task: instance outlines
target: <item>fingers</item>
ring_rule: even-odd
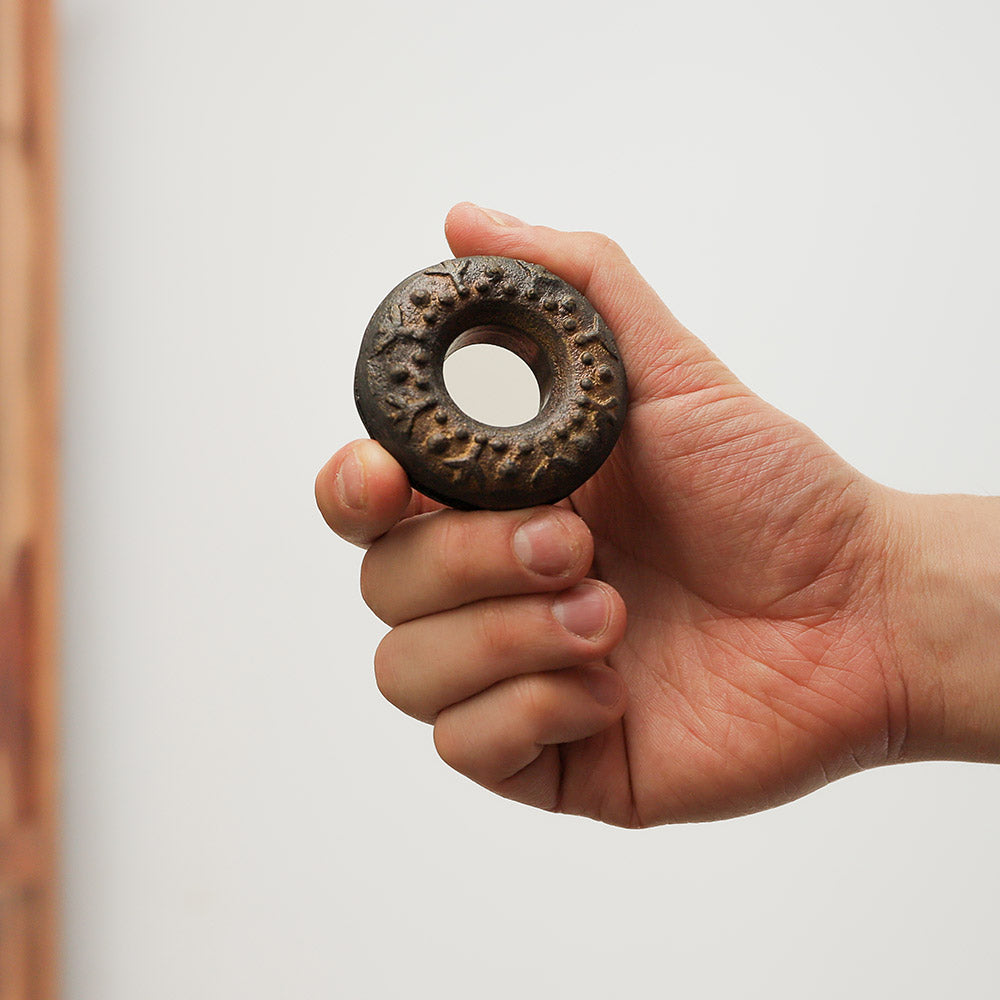
[[[330,459],[318,474],[315,485],[316,501],[326,522],[340,536],[360,546],[368,546],[395,525],[401,518],[440,506],[412,491],[404,469],[379,445],[372,440],[359,440],[343,447]]]
[[[495,685],[478,696],[448,708],[438,716],[434,731],[435,744],[442,759],[456,770],[492,790],[548,808],[557,807],[558,781],[558,756],[550,748],[594,736],[616,722],[624,714],[626,697],[623,683],[614,670],[597,664],[581,668],[520,676]],[[537,764],[541,774],[531,773]]]
[[[510,215],[480,208],[467,202],[452,207],[445,224],[446,236],[455,255],[494,254],[540,263],[585,294],[610,326],[623,352],[630,383],[630,395],[637,401],[660,395],[672,395],[735,378],[704,344],[682,326],[614,241],[600,234],[588,232],[564,232],[541,226],[526,225]]]
[[[456,255],[495,254],[529,260],[543,265],[583,293],[614,328],[630,326],[637,310],[648,312],[662,323],[673,318],[667,308],[633,266],[622,249],[605,235],[589,232],[563,232],[546,227],[528,225],[513,217],[464,202],[453,207],[446,218],[445,227],[446,237]]]
[[[552,507],[507,512],[446,510],[405,521],[372,546],[362,563],[361,592],[369,607],[390,626],[486,598],[565,589],[585,576],[593,556],[593,540],[584,522],[569,511]]]
[[[603,658],[620,642],[625,630],[625,609],[620,597],[606,584],[589,580],[555,595],[530,595],[487,600],[399,625],[384,638],[375,655],[376,680],[383,695],[400,710],[422,721],[432,722],[441,711],[500,682],[519,675],[562,669]]]

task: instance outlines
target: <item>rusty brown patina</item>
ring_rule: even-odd
[[[374,313],[363,338],[355,376],[355,400],[366,430],[401,463],[416,490],[457,508],[513,509],[556,502],[572,493],[596,472],[614,448],[625,418],[627,398],[626,372],[610,329],[588,300],[578,291],[540,265],[504,257],[480,256],[449,260],[414,273],[394,288]],[[444,386],[444,360],[451,352],[472,343],[492,343],[512,351],[528,364],[540,385],[541,407],[536,417],[515,426],[501,427],[480,422],[459,409]]]

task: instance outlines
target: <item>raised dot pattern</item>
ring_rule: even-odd
[[[389,416],[410,441],[422,442],[428,453],[444,463],[456,481],[471,475],[481,479],[486,455],[491,454],[496,474],[508,480],[522,472],[534,483],[558,471],[565,463],[595,447],[605,433],[602,417],[617,406],[617,397],[595,398],[592,393],[615,379],[612,366],[598,363],[592,345],[603,343],[595,332],[600,322],[587,303],[583,310],[575,297],[549,294],[543,289],[559,282],[542,269],[533,265],[530,279],[526,281],[519,262],[487,259],[485,264],[468,274],[455,270],[456,262],[447,262],[417,278],[407,297],[414,310],[407,327],[401,307],[396,328],[380,331],[392,339],[387,350],[399,361],[388,370],[391,381],[414,390],[411,397],[384,400]],[[481,430],[472,435],[467,427],[448,421],[465,417],[448,396],[440,409],[436,397],[428,397],[434,381],[425,371],[434,353],[422,345],[446,312],[453,312],[459,299],[468,299],[470,287],[478,298],[523,299],[537,310],[539,304],[564,339],[577,366],[575,409],[549,430],[551,436],[523,437],[512,450],[509,441]],[[436,431],[417,436],[415,429],[420,420],[431,419]]]

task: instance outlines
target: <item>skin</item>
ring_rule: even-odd
[[[579,814],[626,827],[726,818],[779,805],[862,768],[935,756],[1000,762],[1000,504],[991,498],[910,496],[886,489],[857,472],[806,428],[757,397],[676,320],[612,240],[594,233],[562,233],[464,203],[451,209],[445,230],[454,255],[498,254],[541,263],[586,294],[614,331],[630,377],[630,404],[624,432],[608,463],[563,505],[512,512],[450,511],[412,491],[400,466],[374,441],[356,441],[337,451],[316,478],[317,503],[332,530],[366,549],[360,583],[365,602],[392,628],[375,654],[376,681],[385,697],[404,712],[432,724],[437,752],[453,768],[501,795],[544,809]]]

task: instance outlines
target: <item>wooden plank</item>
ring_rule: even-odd
[[[56,134],[53,13],[50,0],[0,0],[0,1000],[56,1000],[58,985],[56,832],[57,828],[57,480],[57,395]]]

